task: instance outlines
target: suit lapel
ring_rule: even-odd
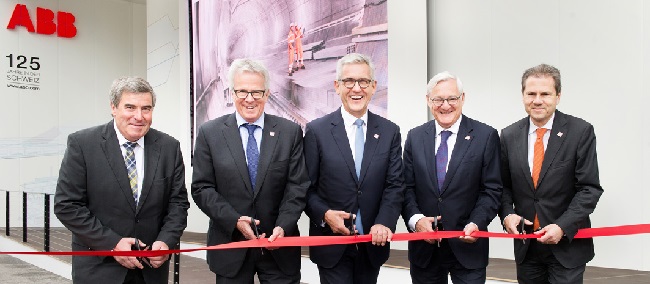
[[[368,121],[366,137],[364,146],[364,150],[359,180],[359,185],[364,181],[365,175],[370,164],[372,160],[378,144],[379,139],[381,138],[381,134],[379,124],[375,114],[368,111]]]
[[[124,197],[130,205],[132,211],[136,212],[136,204],[130,187],[123,155],[122,154],[113,125],[113,120],[106,125],[102,134],[103,138],[101,143],[101,147],[105,155],[110,167]]]
[[[544,158],[541,169],[538,184],[538,188],[542,181],[551,163],[552,163],[565,139],[565,135],[567,135],[567,122],[566,118],[562,112],[556,111],[554,120],[547,146],[547,148],[544,154]]]
[[[465,116],[463,114],[459,129],[454,146],[454,148],[447,168],[447,172],[445,176],[445,180],[443,184],[442,193],[446,190],[455,174],[461,162],[466,154],[469,147],[473,140],[471,134],[473,127],[470,120]]]
[[[141,196],[140,196],[137,208],[136,213],[140,210],[146,199],[151,190],[152,183],[157,169],[160,156],[161,148],[159,144],[157,143],[158,137],[157,133],[150,130],[145,137],[144,158],[145,162],[143,183],[141,189]]]
[[[226,142],[227,147],[231,154],[242,179],[246,186],[248,194],[252,194],[252,188],[249,175],[248,170],[246,159],[244,152],[238,125],[236,121],[235,115],[233,112],[224,124],[227,126],[223,128],[222,133]],[[260,172],[258,169],[258,173]]]
[[[527,117],[518,122],[519,130],[515,134],[513,138],[515,147],[514,152],[514,159],[516,163],[522,165],[520,168],[521,172],[528,184],[531,191],[535,190],[532,179],[530,166],[528,160],[528,140],[529,122],[529,118]]]
[[[433,185],[433,190],[435,195],[439,195],[440,191],[438,188],[438,182],[436,166],[435,145],[437,137],[436,136],[436,130],[434,121],[432,119],[429,124],[426,130],[425,129],[425,134],[422,138],[422,145],[425,145],[424,149],[427,168],[427,172],[430,178]],[[431,146],[430,141],[434,141]]]
[[[339,109],[333,118],[331,122],[332,124],[331,133],[336,144],[343,157],[348,168],[355,181],[359,184],[359,180],[356,175],[355,165],[351,150],[350,145],[344,123]]]
[[[277,126],[277,120],[273,116],[266,114],[265,119],[261,142],[260,156],[258,164],[258,169],[256,179],[256,187],[254,190],[254,197],[256,197],[262,186],[264,180],[274,152],[277,144],[278,138],[281,133],[274,128]]]

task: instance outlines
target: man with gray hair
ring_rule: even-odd
[[[230,91],[234,99],[236,111],[204,123],[199,127],[193,159],[192,197],[197,205],[210,219],[207,240],[209,246],[267,237],[269,242],[285,236],[299,236],[297,222],[305,206],[305,196],[309,183],[303,156],[303,134],[300,126],[283,118],[265,113],[265,105],[270,95],[269,84],[269,73],[262,63],[251,59],[237,59],[230,65],[229,74]],[[261,283],[298,283],[300,279],[300,247],[287,247],[276,249],[252,249],[208,250],[207,261],[210,268],[216,275],[216,283],[252,283],[256,273]]]
[[[450,274],[453,283],[485,283],[488,258],[489,239],[483,238],[475,238],[470,235],[479,230],[486,231],[489,224],[496,215],[499,207],[502,188],[499,163],[499,138],[496,129],[466,116],[462,112],[466,96],[460,79],[446,71],[434,76],[428,83],[426,100],[434,119],[409,131],[405,144],[404,157],[405,198],[402,215],[410,232],[430,232],[439,230],[464,231],[464,236],[458,238],[437,240],[433,239],[409,242],[408,254],[411,265],[410,270],[413,283],[446,283]]]
[[[185,228],[189,205],[185,184],[184,165],[179,142],[171,136],[150,128],[156,99],[155,93],[148,82],[139,77],[123,77],[114,81],[110,93],[110,104],[113,120],[106,124],[79,131],[68,136],[67,148],[62,161],[54,199],[54,212],[63,225],[72,232],[72,251],[103,250],[125,251],[138,250],[168,250],[176,247]],[[72,277],[74,283],[167,283],[169,271],[169,254],[155,257],[142,258],[122,256],[109,257],[93,256],[72,256]]]
[[[364,234],[372,234],[372,244],[335,245],[310,247],[310,259],[318,265],[321,283],[376,283],[380,267],[388,258],[390,249],[389,243],[395,230],[403,199],[403,190],[400,129],[396,124],[369,111],[368,105],[375,91],[377,83],[374,77],[374,69],[371,59],[364,55],[353,53],[341,58],[338,62],[334,87],[342,102],[341,108],[307,124],[305,138],[305,158],[311,182],[307,196],[306,214],[310,217],[310,236],[321,236]]]

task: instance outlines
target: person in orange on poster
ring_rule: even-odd
[[[293,64],[295,60],[294,56],[296,51],[294,45],[296,37],[295,38],[295,33],[293,32],[293,28],[296,24],[292,23],[291,22],[289,32],[287,37],[288,49],[288,61],[289,59],[288,66],[288,76],[292,76],[294,70],[293,68]]]
[[[302,27],[298,26],[298,24],[294,24],[291,28],[292,28],[295,38],[295,45],[297,57],[297,65],[296,67],[301,69],[305,69],[303,57],[303,48],[302,44],[303,32]]]

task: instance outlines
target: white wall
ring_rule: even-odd
[[[650,5],[643,1],[583,0],[561,1],[478,1],[439,0],[430,2],[429,16],[432,22],[429,28],[429,58],[430,76],[446,69],[463,79],[467,98],[463,113],[501,129],[526,115],[521,102],[520,79],[525,69],[543,62],[558,67],[562,73],[562,98],[558,110],[586,119],[594,125],[597,137],[601,183],[605,191],[592,217],[593,226],[597,227],[627,224],[650,223],[647,202],[649,189],[643,178],[649,169],[645,162],[649,157],[650,137],[646,131],[649,120],[644,114],[650,88]],[[588,265],[645,270],[650,270],[649,247],[640,244],[650,241],[648,235],[596,238],[596,258]],[[512,258],[512,245],[510,240],[491,240],[491,257]],[[500,226],[494,221],[489,230],[500,231]]]

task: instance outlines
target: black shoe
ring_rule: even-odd
[[[305,66],[303,65],[299,68],[301,69],[305,69]]]

